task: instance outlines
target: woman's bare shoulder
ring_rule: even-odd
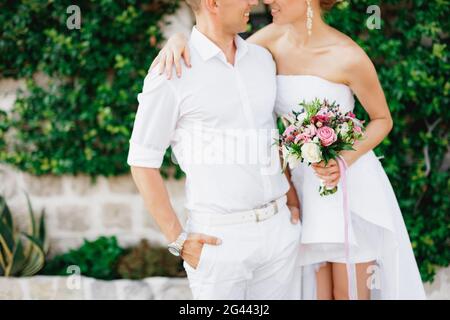
[[[334,51],[336,61],[339,61],[339,71],[345,81],[348,85],[361,84],[361,83],[371,81],[377,77],[377,73],[373,62],[363,48],[355,41],[348,36],[338,31],[337,40]]]
[[[361,67],[367,68],[371,66],[372,62],[362,47],[355,41],[347,35],[337,30],[334,34],[336,41],[335,49],[333,51],[337,58],[339,58],[340,63],[344,70],[350,70],[354,68]]]

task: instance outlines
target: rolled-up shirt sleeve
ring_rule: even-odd
[[[153,168],[160,168],[166,151],[170,144],[175,131],[179,115],[179,100],[175,90],[168,80],[158,74],[154,69],[146,75],[142,92],[138,96],[138,108],[131,137],[129,141],[129,151],[127,161],[128,165],[133,166]]]

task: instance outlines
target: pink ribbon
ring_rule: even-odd
[[[350,216],[350,212],[348,202],[347,182],[346,177],[346,172],[348,167],[345,161],[342,157],[338,157],[337,160],[339,166],[341,178],[340,178],[343,196],[344,225],[345,239],[345,256],[348,282],[349,300],[357,300],[356,280],[355,269],[355,265],[350,263],[350,249],[349,232]]]

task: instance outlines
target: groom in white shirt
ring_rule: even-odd
[[[281,171],[278,150],[273,144],[276,127],[273,113],[276,95],[276,70],[272,57],[266,49],[246,42],[236,34],[245,31],[251,7],[257,4],[258,0],[186,0],[194,11],[197,21],[189,42],[194,68],[183,70],[183,78],[170,80],[152,70],[145,79],[143,89],[138,97],[139,105],[130,144],[128,159],[133,177],[148,209],[168,241],[170,252],[183,258],[194,299],[300,299],[299,269],[296,265],[300,234],[300,221],[291,221],[291,213],[286,202],[289,183]],[[159,171],[166,149],[171,146],[180,166],[186,174],[186,189],[189,218],[184,230],[172,207]]]

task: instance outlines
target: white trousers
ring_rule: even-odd
[[[243,300],[279,300],[300,299],[301,285],[297,274],[299,270],[296,266],[299,250],[299,244],[301,227],[300,222],[294,225],[290,221],[290,212],[285,204],[280,206],[277,214],[264,221],[214,226],[201,224],[189,218],[186,228],[188,232],[202,233],[220,238],[223,244],[217,246],[205,244],[202,249],[197,269],[192,268],[187,262],[183,263],[194,299],[211,300],[215,299],[226,300],[232,299]]]

